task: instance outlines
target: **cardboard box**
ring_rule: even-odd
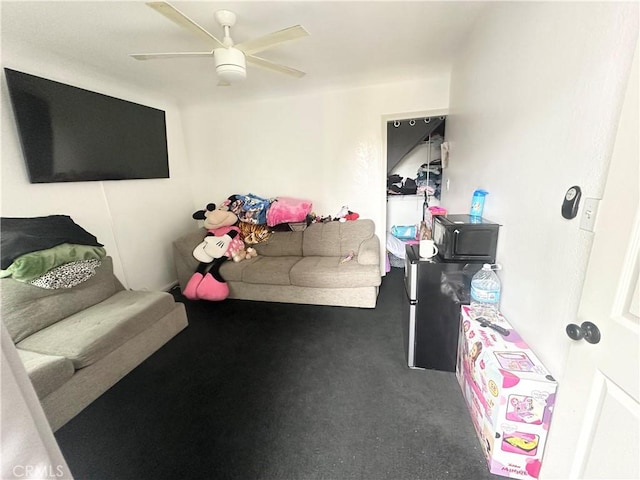
[[[490,472],[507,477],[522,479],[538,478],[556,394],[557,383],[537,357],[503,316],[499,315],[494,323],[508,331],[506,336],[474,319],[467,304],[461,307],[461,316],[456,373],[476,431],[486,457]]]

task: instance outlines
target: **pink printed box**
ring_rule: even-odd
[[[505,335],[473,318],[468,305],[462,305],[456,373],[477,434],[485,454],[490,472],[507,477],[522,479],[538,478],[558,384],[505,318],[501,314],[493,323],[509,334]]]

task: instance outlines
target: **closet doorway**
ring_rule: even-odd
[[[410,114],[406,114],[384,119],[384,148],[386,159],[387,178],[386,193],[386,231],[388,236],[393,226],[418,225],[422,219],[423,204],[426,199],[430,206],[438,205],[442,187],[443,162],[441,145],[445,142],[446,122],[446,111],[432,111]]]

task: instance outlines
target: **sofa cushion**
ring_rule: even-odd
[[[243,271],[251,264],[261,260],[263,257],[257,256],[259,257],[254,257],[237,262],[231,260],[223,262],[220,268],[220,274],[227,282],[232,281],[242,281],[243,277]]]
[[[297,264],[302,258],[298,256],[276,256],[272,257],[266,256],[256,258],[259,260],[245,267],[242,273],[242,281],[255,284],[286,285],[291,285],[290,276],[290,272],[293,266]]]
[[[18,348],[17,351],[38,396],[40,400],[56,390],[70,379],[73,375],[75,370],[72,362],[65,357],[59,356],[46,355]]]
[[[365,240],[371,238],[374,234],[375,227],[373,221],[368,219],[340,222],[315,223],[311,225],[304,230],[303,247],[303,252],[304,256],[318,256],[341,257],[348,254],[352,251],[357,254],[361,243]]]
[[[123,289],[122,285],[113,274],[113,266],[111,257],[104,257],[92,278],[72,288],[59,289],[55,290],[41,288],[9,278],[0,279],[1,297],[0,314],[14,342],[19,342],[30,335],[108,298],[118,291]]]
[[[50,355],[64,356],[73,362],[74,367],[78,369],[92,364],[151,326],[174,307],[174,299],[169,293],[163,292],[129,291],[121,291],[107,299],[33,334],[17,344],[19,348]]]
[[[275,231],[271,235],[267,241],[259,243],[254,246],[259,255],[264,256],[302,256],[303,252],[302,246],[303,238],[303,231],[289,231],[285,232]]]
[[[341,264],[341,257],[309,256],[303,258],[292,267],[290,274],[291,284],[303,287],[341,288],[375,286],[379,285],[381,280],[378,265],[359,265],[355,259]]]

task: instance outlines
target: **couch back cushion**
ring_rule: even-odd
[[[74,287],[51,290],[41,288],[9,278],[0,280],[0,314],[14,342],[19,342],[32,334],[57,322],[62,319],[98,303],[108,298],[118,291],[124,288],[113,273],[113,265],[111,257],[106,257],[101,260],[101,265],[96,269],[96,273],[88,280]]]
[[[375,227],[374,222],[369,219],[360,219],[352,221],[340,222],[335,221],[324,223],[318,223],[312,224],[304,230],[303,247],[303,256],[343,256],[348,254],[352,251],[357,255],[361,243],[365,240],[370,238],[374,235]]]
[[[253,245],[260,256],[302,256],[303,252],[302,246],[303,232],[301,231],[288,231],[284,232],[280,231],[275,231],[270,235],[269,239],[263,242]]]

